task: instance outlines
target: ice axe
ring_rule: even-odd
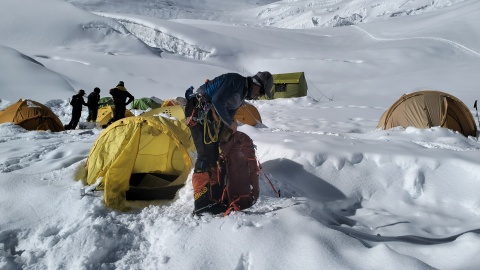
[[[477,100],[476,99],[474,103],[474,107],[476,110],[476,114],[477,120],[479,124],[480,127],[480,120],[478,114],[477,104]]]

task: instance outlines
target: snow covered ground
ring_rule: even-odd
[[[65,125],[72,115],[68,99],[81,88],[89,93],[98,85],[104,98],[120,79],[136,98],[153,96],[164,99],[182,96],[187,88],[226,72],[237,72],[246,76],[265,70],[277,73],[305,71],[309,88],[308,97],[252,102],[260,111],[264,125],[260,127],[242,126],[238,129],[249,135],[257,146],[257,154],[265,172],[282,193],[282,198],[276,198],[264,176],[260,180],[260,199],[253,208],[224,217],[192,216],[193,197],[190,179],[173,203],[121,213],[105,207],[100,191],[81,198],[81,177],[91,147],[102,130],[74,130],[56,133],[25,130],[10,123],[0,124],[0,269],[358,269],[478,269],[480,265],[479,138],[467,137],[443,128],[419,129],[411,127],[377,131],[376,127],[381,114],[403,94],[423,89],[433,89],[453,94],[467,105],[477,121],[473,103],[478,97],[478,71],[480,67],[480,29],[477,22],[480,14],[480,2],[472,0],[406,1],[351,0],[347,1],[291,1],[250,0],[198,1],[1,0],[0,10],[0,109],[24,97],[42,102],[55,112]],[[85,107],[82,120],[88,115]]]

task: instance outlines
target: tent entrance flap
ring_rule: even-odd
[[[130,187],[128,191],[126,191],[126,200],[169,200],[174,199],[177,191],[185,185],[169,185],[179,177],[179,175],[170,175],[154,173],[136,173],[131,175],[130,182]]]

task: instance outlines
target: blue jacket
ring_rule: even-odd
[[[210,98],[212,103],[218,114],[224,123],[229,127],[233,122],[235,113],[242,104],[248,91],[248,79],[240,74],[234,73],[228,73],[219,76],[201,86],[197,90],[198,94],[206,95]]]

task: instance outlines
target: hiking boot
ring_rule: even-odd
[[[210,190],[211,194],[211,200],[215,202],[221,202],[222,197],[223,193],[223,188],[217,183],[215,184],[211,184]]]
[[[210,204],[202,208],[196,209],[193,212],[194,215],[201,216],[206,213],[208,213],[214,215],[221,214],[226,212],[228,208],[228,206],[222,203],[215,203],[217,202]]]
[[[218,214],[226,211],[227,207],[223,204],[216,201],[212,199],[211,194],[211,185],[210,183],[211,179],[210,174],[206,172],[200,173],[194,173],[192,177],[192,182],[194,194],[194,209],[193,214],[197,215],[205,213]]]

